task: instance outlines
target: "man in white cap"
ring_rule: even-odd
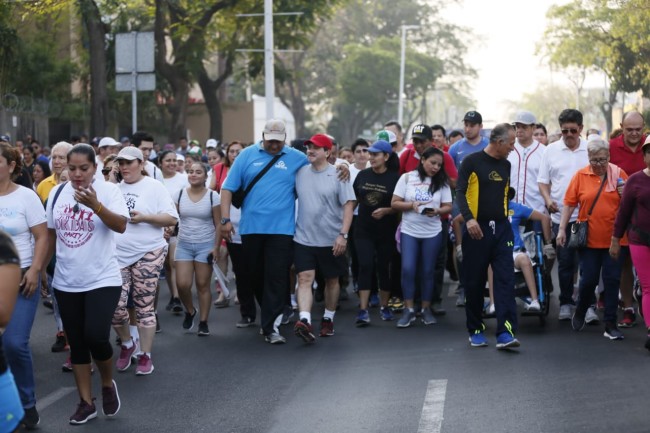
[[[258,180],[245,196],[241,208],[240,230],[244,259],[251,272],[248,286],[254,293],[261,310],[261,328],[266,341],[272,344],[281,344],[287,342],[278,329],[284,308],[289,299],[289,271],[293,258],[293,236],[295,232],[295,193],[296,175],[299,169],[309,163],[306,154],[285,145],[286,129],[283,120],[268,120],[264,128],[262,142],[245,148],[235,160],[222,187],[221,196],[221,236],[230,241],[233,231],[230,215],[233,193],[246,189],[257,176]],[[254,323],[255,317],[243,318],[250,323]],[[242,292],[239,296],[242,303],[242,296],[253,296]]]

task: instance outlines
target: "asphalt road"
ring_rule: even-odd
[[[464,326],[464,309],[454,307],[453,285],[448,285],[447,314],[437,325],[397,329],[394,322],[381,322],[377,308],[371,312],[372,326],[361,329],[355,327],[356,298],[344,302],[336,317],[336,335],[307,346],[293,334],[291,326],[282,327],[288,344],[269,346],[259,334],[259,328],[237,329],[238,307],[211,311],[209,322],[212,335],[202,339],[181,329],[182,317],[161,310],[162,333],[156,335],[152,357],[156,370],[151,376],[135,377],[133,368],[116,376],[123,406],[117,417],[110,420],[101,415],[84,426],[69,426],[68,421],[78,401],[71,373],[62,373],[60,367],[67,355],[49,352],[54,338],[53,315],[43,307],[38,311],[32,338],[42,432],[84,431],[105,432],[222,432],[234,433],[291,432],[589,432],[650,432],[648,411],[650,367],[650,353],[642,347],[646,337],[643,324],[625,332],[624,342],[604,339],[602,326],[589,326],[579,333],[571,331],[569,322],[558,322],[556,299],[546,326],[541,328],[537,318],[521,318],[518,336],[523,346],[517,351],[506,352],[495,350],[494,320],[488,320],[489,348],[470,348]],[[317,305],[312,315],[320,319],[323,306]],[[94,376],[95,394],[100,396],[98,374]],[[165,287],[160,304],[165,305],[169,296]]]

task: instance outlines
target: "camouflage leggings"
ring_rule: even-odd
[[[127,325],[129,321],[127,309],[127,304],[130,292],[135,306],[137,320],[140,327],[148,328],[155,327],[156,323],[154,303],[159,277],[167,251],[167,246],[153,251],[146,254],[139,260],[133,264],[121,269],[122,281],[122,289],[118,305],[113,318],[113,326],[120,326]]]

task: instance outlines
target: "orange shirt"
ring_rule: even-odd
[[[588,221],[588,248],[609,248],[614,228],[614,223],[621,199],[617,191],[607,192],[605,185],[589,218],[587,218],[588,213],[595,199],[601,184],[600,177],[592,173],[589,165],[577,171],[569,184],[564,199],[564,206],[579,206],[578,221]],[[620,243],[624,246],[628,246],[627,235],[622,238]],[[627,175],[622,169],[620,176],[627,181]]]

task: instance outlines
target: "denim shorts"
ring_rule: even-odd
[[[175,252],[174,261],[192,261],[204,263],[208,263],[208,256],[213,250],[215,245],[214,240],[208,242],[194,243],[178,240]]]

